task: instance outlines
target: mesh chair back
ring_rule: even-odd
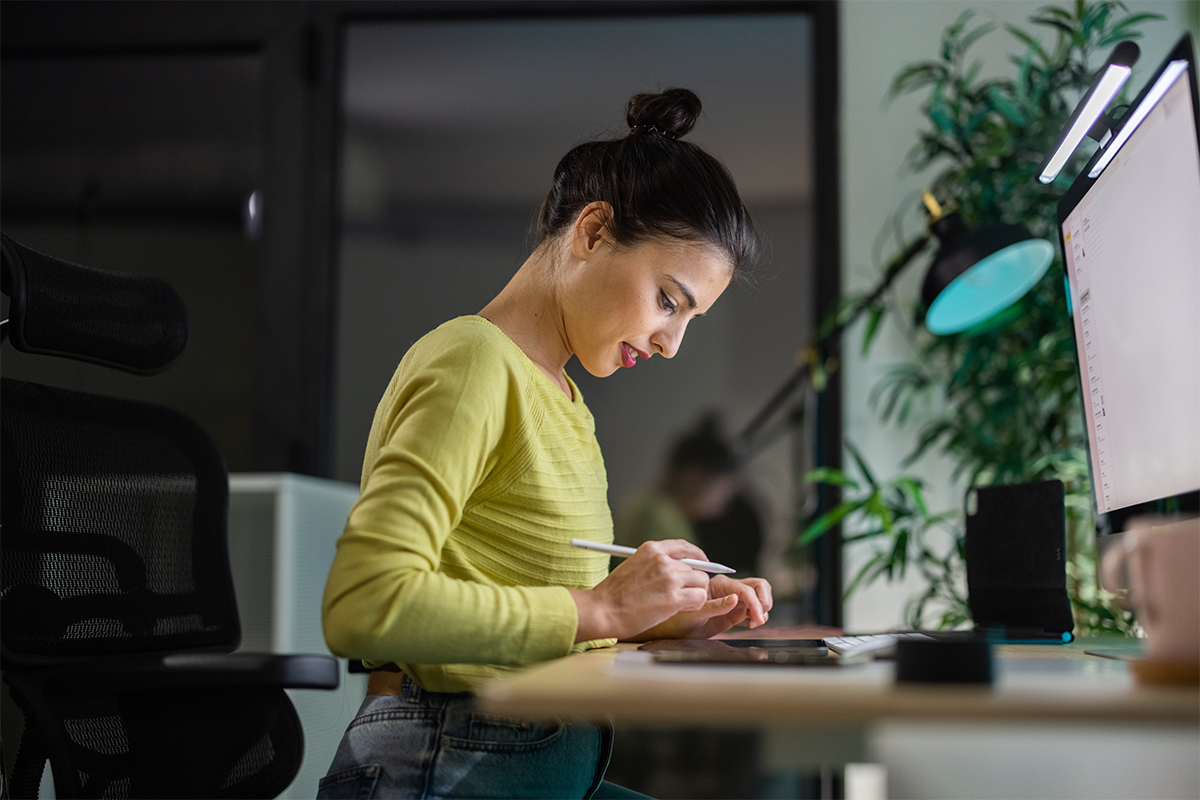
[[[1,428],[3,437],[0,502],[4,557],[0,563],[0,612],[5,662],[29,665],[61,663],[85,656],[207,649],[233,651],[240,636],[225,536],[228,493],[227,473],[218,451],[202,429],[182,415],[164,407],[3,379]]]
[[[9,334],[14,347],[24,352],[59,356],[120,369],[137,374],[155,374],[167,368],[181,355],[187,343],[187,320],[184,302],[168,283],[149,276],[120,273],[71,264],[33,250],[0,233],[0,257],[3,263],[3,291],[11,296]]]

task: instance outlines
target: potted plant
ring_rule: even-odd
[[[940,451],[955,464],[954,477],[969,486],[1061,479],[1066,489],[1068,588],[1078,632],[1131,632],[1132,618],[1111,605],[1095,579],[1095,540],[1075,352],[1058,256],[1035,289],[1007,310],[964,333],[937,337],[924,330],[919,303],[889,291],[870,304],[861,347],[866,354],[884,317],[890,315],[908,339],[917,357],[892,369],[872,390],[871,403],[884,421],[902,429],[918,401],[938,396],[943,411],[918,429],[905,466],[931,451]],[[999,222],[1024,224],[1036,236],[1055,240],[1055,203],[1090,154],[1083,148],[1050,187],[1037,182],[1034,172],[1091,80],[1094,57],[1122,40],[1139,38],[1141,25],[1160,15],[1129,12],[1121,1],[1076,2],[1070,7],[1044,6],[1029,19],[1036,29],[1051,31],[1055,44],[1047,48],[1033,32],[1006,25],[1021,51],[1012,57],[1012,75],[981,78],[982,62],[972,57],[971,46],[995,28],[966,11],[944,31],[938,57],[904,67],[892,80],[890,97],[926,90],[925,123],[907,161],[943,203],[951,203],[970,227]],[[808,523],[798,542],[806,545],[843,520],[852,524],[844,543],[868,542],[872,553],[847,585],[846,595],[873,581],[900,579],[911,569],[920,572],[926,587],[905,606],[904,623],[912,627],[950,627],[970,620],[965,591],[964,528],[961,510],[933,513],[926,503],[922,480],[914,474],[879,480],[860,453],[848,442],[853,470],[817,469],[807,479],[839,487],[841,502]],[[847,296],[827,324],[828,328],[863,303],[865,296]],[[903,253],[925,232],[897,236],[896,252]],[[898,210],[892,226],[901,231],[908,207]]]

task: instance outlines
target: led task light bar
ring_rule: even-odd
[[[1061,132],[1055,145],[1047,154],[1039,166],[1039,182],[1049,184],[1056,178],[1083,139],[1103,117],[1105,110],[1131,75],[1132,67],[1140,54],[1139,48],[1131,41],[1123,41],[1116,46],[1110,55],[1098,79],[1094,81]]]

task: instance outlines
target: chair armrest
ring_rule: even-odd
[[[145,692],[186,688],[238,688],[265,687],[332,690],[338,688],[340,671],[337,659],[328,655],[288,655],[265,653],[188,653],[167,655],[108,658],[38,670],[26,674],[48,690],[56,693],[117,694],[124,692]]]
[[[245,672],[253,675],[267,683],[284,688],[333,690],[339,686],[339,661],[331,655],[250,653],[214,654],[196,653],[192,654],[176,654],[163,657],[162,662],[170,671],[185,671],[200,678],[209,671],[228,674]]]

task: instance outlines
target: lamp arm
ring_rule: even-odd
[[[865,310],[873,306],[899,275],[917,255],[921,253],[930,242],[932,235],[928,233],[913,242],[906,250],[899,254],[889,263],[879,284],[865,297],[856,302],[849,314],[835,324],[828,332],[821,333],[819,327],[817,340],[801,351],[800,364],[782,385],[771,396],[759,411],[735,438],[734,447],[740,458],[745,459],[751,454],[751,445],[755,437],[789,397],[804,384],[812,380],[812,369],[822,360],[822,356],[836,353],[840,345],[842,333],[860,317]]]

